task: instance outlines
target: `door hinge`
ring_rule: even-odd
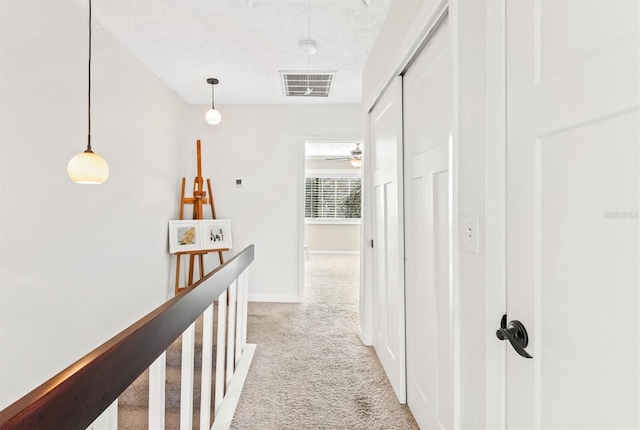
[[[374,241],[372,238],[370,241],[370,247],[373,248],[374,248]]]

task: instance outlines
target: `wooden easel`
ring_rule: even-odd
[[[192,219],[196,220],[203,219],[203,206],[209,204],[212,212],[212,219],[216,219],[216,213],[213,198],[211,183],[210,179],[207,179],[207,185],[209,196],[207,198],[207,191],[203,190],[204,182],[202,175],[201,158],[201,141],[197,140],[196,144],[197,148],[197,175],[194,180],[193,193],[193,197],[185,197],[185,192],[186,178],[182,177],[179,219],[184,219],[184,209],[185,205],[193,205],[193,212]],[[194,282],[194,273],[196,256],[198,257],[200,280],[204,275],[204,255],[210,252],[218,252],[220,264],[224,263],[223,251],[228,251],[228,247],[223,249],[218,249],[201,251],[181,252],[177,253],[175,292],[176,295]],[[182,255],[189,255],[188,284],[182,288],[180,285],[180,268]]]

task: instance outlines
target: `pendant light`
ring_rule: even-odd
[[[219,80],[215,78],[209,78],[205,81],[211,85],[212,91],[212,108],[207,111],[205,117],[206,121],[210,124],[215,125],[219,124],[221,120],[221,115],[219,111],[215,109],[214,102],[214,86],[218,84]]]
[[[106,161],[100,156],[92,151],[91,144],[91,44],[91,40],[92,32],[91,28],[92,8],[92,1],[89,0],[89,49],[88,72],[88,133],[87,148],[85,151],[75,155],[69,162],[67,168],[68,175],[72,181],[81,184],[101,184],[105,182],[109,175],[109,167]]]

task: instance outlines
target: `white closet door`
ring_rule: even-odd
[[[374,336],[373,345],[400,402],[406,403],[405,340],[404,251],[403,236],[402,154],[402,82],[399,76],[385,92],[369,115],[371,144],[373,160],[374,202],[373,201],[374,242]]]
[[[452,429],[454,424],[454,367],[453,352],[454,348],[452,304],[453,291],[449,271],[450,266],[449,177],[449,161],[452,103],[453,99],[449,26],[445,20],[429,40],[426,46],[405,74],[403,85],[405,184],[406,267],[407,323],[407,402],[421,429]]]
[[[634,0],[520,0],[507,2],[507,319],[521,321],[528,332],[528,350],[533,359],[522,358],[510,345],[507,349],[507,428],[550,429],[640,429],[640,348],[639,201],[640,95],[639,40],[640,2]]]

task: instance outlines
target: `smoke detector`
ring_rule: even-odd
[[[311,40],[304,40],[299,43],[299,46],[302,50],[305,55],[312,55],[316,53],[317,49],[317,44],[315,41]]]

